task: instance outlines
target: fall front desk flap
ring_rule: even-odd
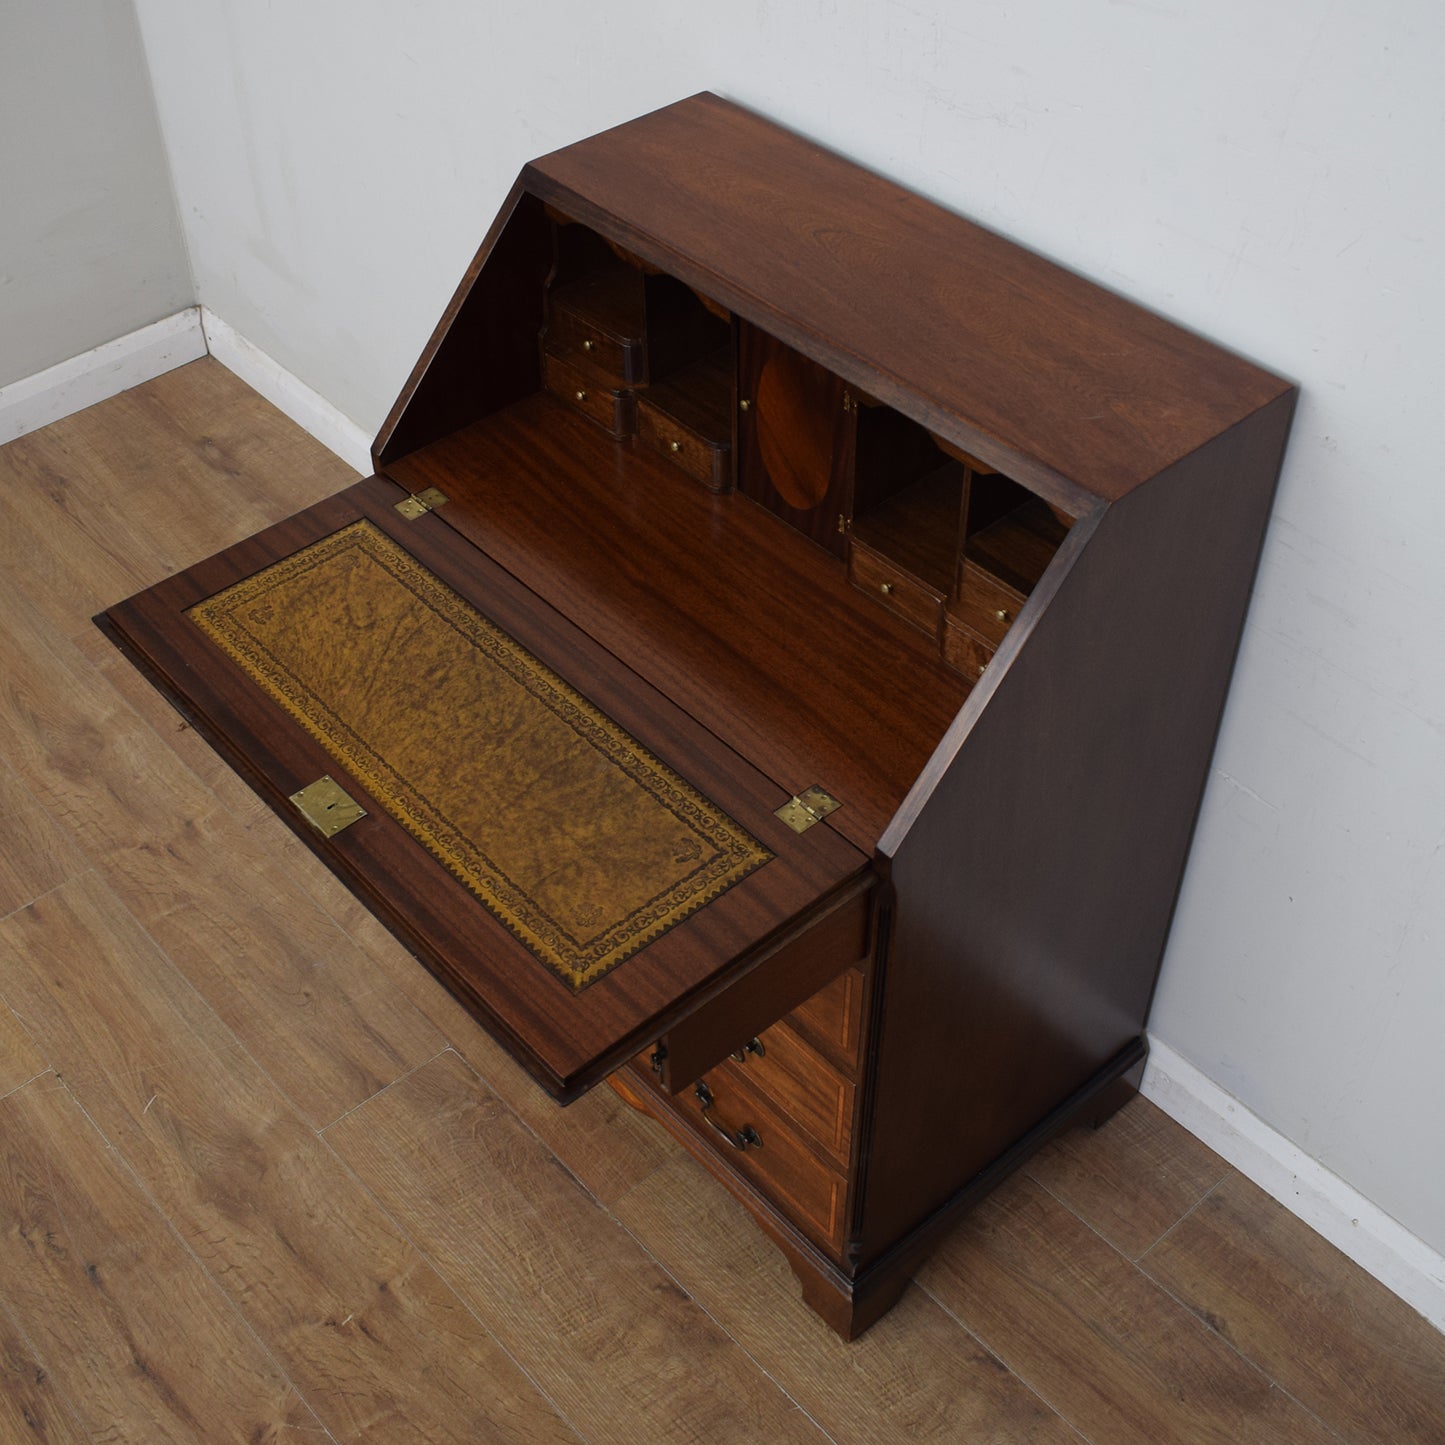
[[[310,821],[315,846],[551,1090],[565,1097],[583,1089],[724,987],[792,930],[837,903],[864,859],[825,825],[797,834],[773,814],[789,797],[429,515],[408,523],[375,502],[376,483],[364,483],[111,610],[106,625],[273,802]]]

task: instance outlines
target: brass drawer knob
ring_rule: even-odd
[[[744,412],[750,411],[750,403],[749,399],[744,398],[739,400],[739,409]]]
[[[675,440],[669,443],[669,451],[675,454],[681,451],[681,446],[679,442]]]
[[[880,591],[884,596],[892,595],[895,589],[893,583],[886,581],[880,584]]]
[[[577,390],[575,393],[575,400],[580,403],[586,402],[588,393],[584,390]]]
[[[591,353],[595,348],[595,342],[590,339],[585,339],[582,343],[582,349],[586,352]]]
[[[758,1037],[754,1037],[740,1048],[732,1053],[731,1058],[740,1063],[746,1063],[750,1054],[761,1058],[766,1056],[766,1048]]]
[[[1009,622],[1011,615],[1007,609],[999,608],[994,611],[994,618],[1000,622]]]

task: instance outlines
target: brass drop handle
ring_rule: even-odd
[[[735,1133],[729,1130],[719,1123],[708,1112],[715,1101],[711,1090],[704,1081],[699,1080],[695,1086],[695,1094],[702,1107],[702,1117],[709,1127],[724,1139],[732,1148],[741,1151],[751,1147],[762,1148],[762,1140],[751,1125],[745,1125]]]
[[[740,1063],[746,1063],[749,1055],[755,1055],[760,1058],[767,1056],[765,1047],[758,1038],[754,1037],[740,1048],[732,1053],[731,1058]]]
[[[880,584],[880,590],[883,595],[891,595],[894,591],[894,584],[886,581]]]
[[[575,400],[580,403],[587,401],[587,392],[584,390],[577,390],[575,393]]]

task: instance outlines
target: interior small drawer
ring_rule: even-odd
[[[552,299],[544,342],[547,351],[568,360],[584,360],[612,380],[613,386],[619,389],[646,380],[645,341],[641,336],[620,335],[603,326],[597,318],[559,296]]]
[[[854,585],[877,599],[903,619],[936,639],[942,623],[944,598],[941,593],[906,572],[855,538],[849,553],[849,576]]]
[[[1026,601],[1022,593],[1010,587],[972,561],[965,560],[962,569],[959,597],[949,611],[984,641],[995,646],[1000,643]]]
[[[975,680],[982,676],[994,655],[995,649],[993,645],[973,632],[970,628],[956,621],[951,611],[945,621],[943,653],[945,662],[971,680]]]
[[[849,1166],[853,1131],[855,1084],[803,1041],[786,1023],[779,1023],[741,1046],[715,1073],[717,1079],[761,1097],[841,1168]]]
[[[659,408],[644,394],[637,399],[637,433],[639,440],[671,460],[684,471],[715,492],[725,491],[731,487],[730,444],[707,438]]]
[[[549,392],[581,411],[619,440],[633,436],[636,429],[636,410],[634,394],[630,391],[615,389],[605,375],[596,368],[568,361],[549,352],[543,352],[543,382]]]

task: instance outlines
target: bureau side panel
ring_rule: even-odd
[[[379,471],[394,460],[458,430],[537,390],[541,382],[538,334],[542,325],[543,285],[553,260],[544,207],[517,185],[491,227],[372,446],[373,463]]]
[[[910,800],[882,848],[891,854],[896,913],[875,1042],[872,1140],[860,1217],[862,1259],[874,1259],[935,1211],[1135,1039],[1143,1028],[1203,789],[1287,432],[1293,396],[1286,394],[1104,512],[1024,637],[1007,642],[936,758],[930,793]]]

